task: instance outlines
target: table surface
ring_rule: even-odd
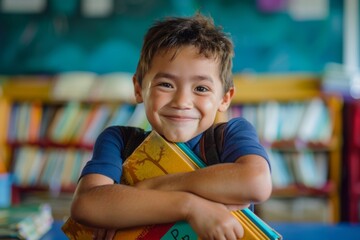
[[[284,240],[323,240],[340,240],[344,239],[349,240],[360,240],[360,223],[358,224],[341,223],[336,225],[317,223],[270,223],[269,225],[275,229],[282,235]],[[59,221],[55,221],[52,228],[41,240],[66,240],[68,239],[61,230],[63,222]]]

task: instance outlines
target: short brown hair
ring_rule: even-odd
[[[193,46],[197,48],[200,54],[208,58],[213,58],[219,61],[220,65],[220,78],[223,84],[224,92],[226,92],[233,86],[232,73],[232,59],[234,55],[233,44],[229,36],[224,33],[222,28],[215,26],[212,18],[211,18],[198,13],[191,17],[169,17],[161,21],[157,21],[148,31],[145,36],[140,58],[135,75],[139,83],[141,84],[144,76],[150,68],[153,57],[158,53],[162,51],[175,50],[185,46]]]

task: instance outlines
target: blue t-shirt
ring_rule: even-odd
[[[81,174],[81,177],[87,174],[95,173],[104,175],[114,180],[115,183],[119,183],[122,173],[122,166],[123,160],[121,154],[124,147],[123,137],[121,132],[117,126],[112,126],[105,129],[98,137],[95,143],[92,157],[85,166]],[[220,156],[220,162],[235,162],[239,157],[251,154],[260,155],[269,163],[267,153],[259,141],[255,129],[248,121],[243,118],[233,118],[227,122],[224,131],[224,137],[223,150]],[[186,141],[187,146],[197,155],[201,158],[200,147],[200,141],[202,134],[200,134],[187,142]]]

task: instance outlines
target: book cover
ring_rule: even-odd
[[[123,164],[123,170],[122,183],[132,185],[138,182],[149,178],[173,173],[193,171],[206,166],[184,143],[169,143],[154,131],[152,131],[146,139],[135,150]],[[198,239],[196,234],[187,222],[181,221],[181,222],[157,225],[142,226],[124,230],[118,230],[114,239],[132,239],[136,240],[157,239]],[[277,233],[248,209],[233,211],[233,215],[243,224],[245,232],[243,239],[281,239],[281,236]],[[71,239],[91,239],[93,230],[80,224],[69,218],[62,228],[65,234]]]

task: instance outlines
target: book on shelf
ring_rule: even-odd
[[[272,167],[272,179],[273,187],[278,189],[285,188],[295,185],[309,188],[322,189],[329,182],[328,176],[329,168],[328,157],[327,153],[321,152],[300,151],[298,152],[284,152],[273,150],[268,150],[269,159]]]
[[[292,157],[293,159],[293,169],[295,178],[297,182],[306,187],[320,189],[324,187],[328,181],[329,164],[328,155],[323,152],[301,152],[297,153],[294,153]]]
[[[60,143],[69,142],[70,139],[76,125],[77,119],[81,112],[81,104],[78,102],[69,102],[57,111],[52,122],[51,123],[49,131],[49,139],[50,139],[55,142]]]
[[[95,142],[96,137],[105,127],[113,125],[125,125],[149,129],[149,124],[144,113],[142,104],[135,105],[128,103],[122,103],[118,106],[112,106],[111,104],[103,103],[91,105],[77,101],[72,101],[62,104],[44,104],[35,100],[34,102],[15,102],[6,106],[8,111],[3,114],[8,115],[10,119],[5,119],[4,123],[0,122],[0,128],[5,129],[0,134],[0,138],[2,134],[4,138],[0,140],[6,141],[12,144],[22,144],[26,143],[37,144],[46,144],[51,143],[57,145],[80,145],[86,147],[92,147]],[[0,114],[2,110],[0,101]]]
[[[146,117],[146,113],[144,108],[144,104],[142,103],[138,104],[136,104],[135,109],[134,109],[132,114],[128,120],[126,124],[126,126],[130,126],[142,128],[148,130],[151,128],[149,123]]]
[[[313,98],[315,99],[310,100],[306,107],[301,125],[299,126],[298,133],[299,138],[305,141],[327,141],[331,138],[332,130],[333,126],[332,125],[331,119],[328,108],[322,99],[318,98]]]
[[[11,143],[16,141],[17,139],[16,135],[17,131],[18,114],[19,110],[19,104],[17,103],[13,103],[11,107],[9,118],[9,122],[8,123],[6,133],[7,131],[7,137],[6,135],[7,141]],[[4,116],[6,116],[5,114]]]
[[[111,113],[112,109],[107,105],[103,105],[103,104],[95,107],[92,111],[89,116],[89,120],[86,131],[81,136],[80,143],[86,145],[93,145],[95,142],[96,138],[104,128],[105,128],[106,124],[111,116]]]
[[[28,124],[30,120],[29,113],[29,109],[30,103],[23,103],[25,104],[21,104],[19,109],[17,125],[16,127],[17,129],[17,133],[16,137],[19,142],[24,142],[27,140]]]
[[[133,113],[135,108],[135,105],[127,103],[123,103],[115,110],[106,126],[110,126],[117,125],[123,126],[127,124]]]
[[[330,202],[326,198],[320,197],[303,196],[299,196],[295,198],[287,198],[283,199],[279,198],[272,198],[267,201],[263,204],[261,204],[257,209],[261,214],[263,220],[274,222],[284,222],[305,223],[317,222],[320,223],[329,223],[329,219],[331,219],[331,210],[329,207]]]
[[[313,98],[306,101],[296,101],[289,103],[284,103],[277,101],[268,101],[257,104],[246,104],[242,106],[232,106],[230,110],[231,117],[243,117],[253,124],[257,131],[260,139],[266,142],[272,142],[284,140],[300,140],[303,142],[326,142],[330,140],[333,133],[333,120],[330,114],[330,108],[325,100],[319,97],[317,98]]]
[[[49,105],[45,104],[47,105],[43,105],[43,111],[42,115],[40,128],[39,133],[39,139],[37,140],[43,141],[48,140],[48,133],[50,130],[51,124],[55,116],[58,109],[58,107],[53,105]]]
[[[43,204],[26,204],[16,205],[4,208],[0,208],[0,239],[16,239],[37,240],[47,233],[50,229],[52,225],[53,221],[52,213],[50,205],[42,203]]]
[[[123,170],[122,183],[132,185],[138,182],[149,178],[173,173],[193,171],[202,168],[206,166],[184,143],[171,143],[167,141],[153,130],[146,139],[135,150],[127,159],[123,165]],[[114,239],[145,239],[199,239],[188,223],[184,221],[180,222],[165,224],[136,227],[124,230],[118,230]],[[242,210],[232,211],[233,216],[240,221],[244,229],[245,234],[243,239],[281,239],[281,235],[279,234],[247,208]],[[82,225],[69,218],[61,228],[70,239],[91,239],[93,230],[92,228]]]
[[[43,112],[43,108],[42,103],[38,102],[32,102],[30,106],[30,113],[29,111],[30,117],[30,121],[28,124],[28,134],[27,138],[29,142],[34,142],[38,141],[40,134],[39,136],[41,125],[42,116]]]
[[[22,146],[14,149],[14,157],[13,172],[12,176],[14,185],[18,187],[26,187],[45,188],[56,187],[68,189],[73,189],[76,184],[83,165],[90,159],[91,151],[72,148],[66,150],[57,148],[47,149],[45,150],[40,147],[32,146]]]
[[[280,116],[281,108],[280,104],[276,101],[268,101],[264,106],[264,115],[266,120],[265,122],[263,117],[262,121],[263,120],[263,131],[263,139],[270,142],[279,139],[279,129],[281,125],[281,121]]]
[[[272,175],[271,173],[272,183],[274,188],[284,188],[290,186],[295,183],[294,176],[294,175],[291,169],[291,162],[288,162],[289,158],[288,154],[282,153],[270,149],[267,151],[269,158],[270,163],[272,170]]]

